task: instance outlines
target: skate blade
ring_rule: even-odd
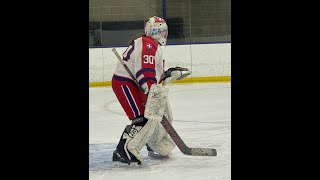
[[[113,162],[112,164],[112,168],[113,167],[115,168],[120,167],[120,162]]]
[[[148,154],[148,156],[156,159],[166,159],[170,157],[168,155],[164,156],[160,155],[161,154],[156,154],[152,151],[149,151]]]
[[[116,168],[121,167],[125,167],[128,166],[126,167],[130,166],[126,163],[118,162],[113,162],[112,165],[112,167]]]
[[[119,162],[113,162],[112,165],[112,167],[116,168],[123,167],[128,167],[137,168],[141,167],[141,163],[139,166],[138,162],[131,162],[130,164]]]
[[[129,166],[134,168],[138,168],[142,166],[137,163],[139,162],[131,162]]]

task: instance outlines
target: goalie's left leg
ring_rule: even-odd
[[[113,159],[114,163],[123,162],[128,164],[135,163],[142,164],[143,160],[142,156],[140,151],[144,145],[148,142],[162,118],[165,111],[166,102],[167,98],[168,90],[160,85],[152,85],[149,94],[146,106],[145,112],[142,123],[140,121],[137,125],[133,120],[133,125],[128,125],[124,131],[119,143],[117,149],[114,154]]]
[[[131,125],[127,125],[123,132],[119,142],[116,149],[113,154],[113,166],[117,167],[121,165],[121,164],[134,165],[139,165],[141,164],[141,160],[140,160],[131,153],[128,149],[127,145],[146,124],[148,120],[143,117],[139,117],[133,120]]]
[[[134,120],[133,121],[131,125],[127,125],[121,137],[118,145],[116,149],[113,154],[113,165],[114,167],[118,167],[124,165],[134,166],[141,165],[143,161],[143,158],[140,152],[142,148],[150,138],[157,124],[157,122],[153,120],[149,120],[144,117],[141,117]]]

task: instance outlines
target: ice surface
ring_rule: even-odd
[[[148,157],[146,148],[142,148],[142,154],[144,159],[143,166],[139,168],[122,167],[118,168],[112,168],[112,154],[126,125],[130,123],[115,96],[111,87],[97,88],[90,88],[89,103],[89,180],[172,180],[231,180],[231,83],[200,83],[198,84],[174,85],[168,85],[169,91],[169,97],[174,119],[173,126],[184,141],[188,147],[216,148],[218,156],[213,157],[183,155],[177,147],[171,152],[169,159],[159,160]]]

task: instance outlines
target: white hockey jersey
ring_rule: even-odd
[[[147,83],[149,89],[152,84],[160,82],[162,75],[164,71],[164,61],[162,55],[162,50],[160,45],[150,37],[146,36],[142,36],[134,41],[126,50],[123,54],[123,59],[125,63],[132,73],[134,75],[135,75],[141,87],[144,83]],[[116,70],[115,75],[127,78],[132,80],[129,74],[119,61]]]

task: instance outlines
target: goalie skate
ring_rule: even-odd
[[[155,159],[166,159],[170,157],[168,155],[164,156],[161,155],[154,152],[148,145],[149,144],[146,144],[148,152],[148,156]]]
[[[127,166],[132,167],[137,167],[141,166],[141,162],[138,159],[134,158],[134,156],[131,157],[131,160],[127,160],[123,157],[122,156],[119,152],[118,153],[116,149],[113,154],[113,161],[112,166],[115,167],[124,167],[122,166],[129,167]]]

